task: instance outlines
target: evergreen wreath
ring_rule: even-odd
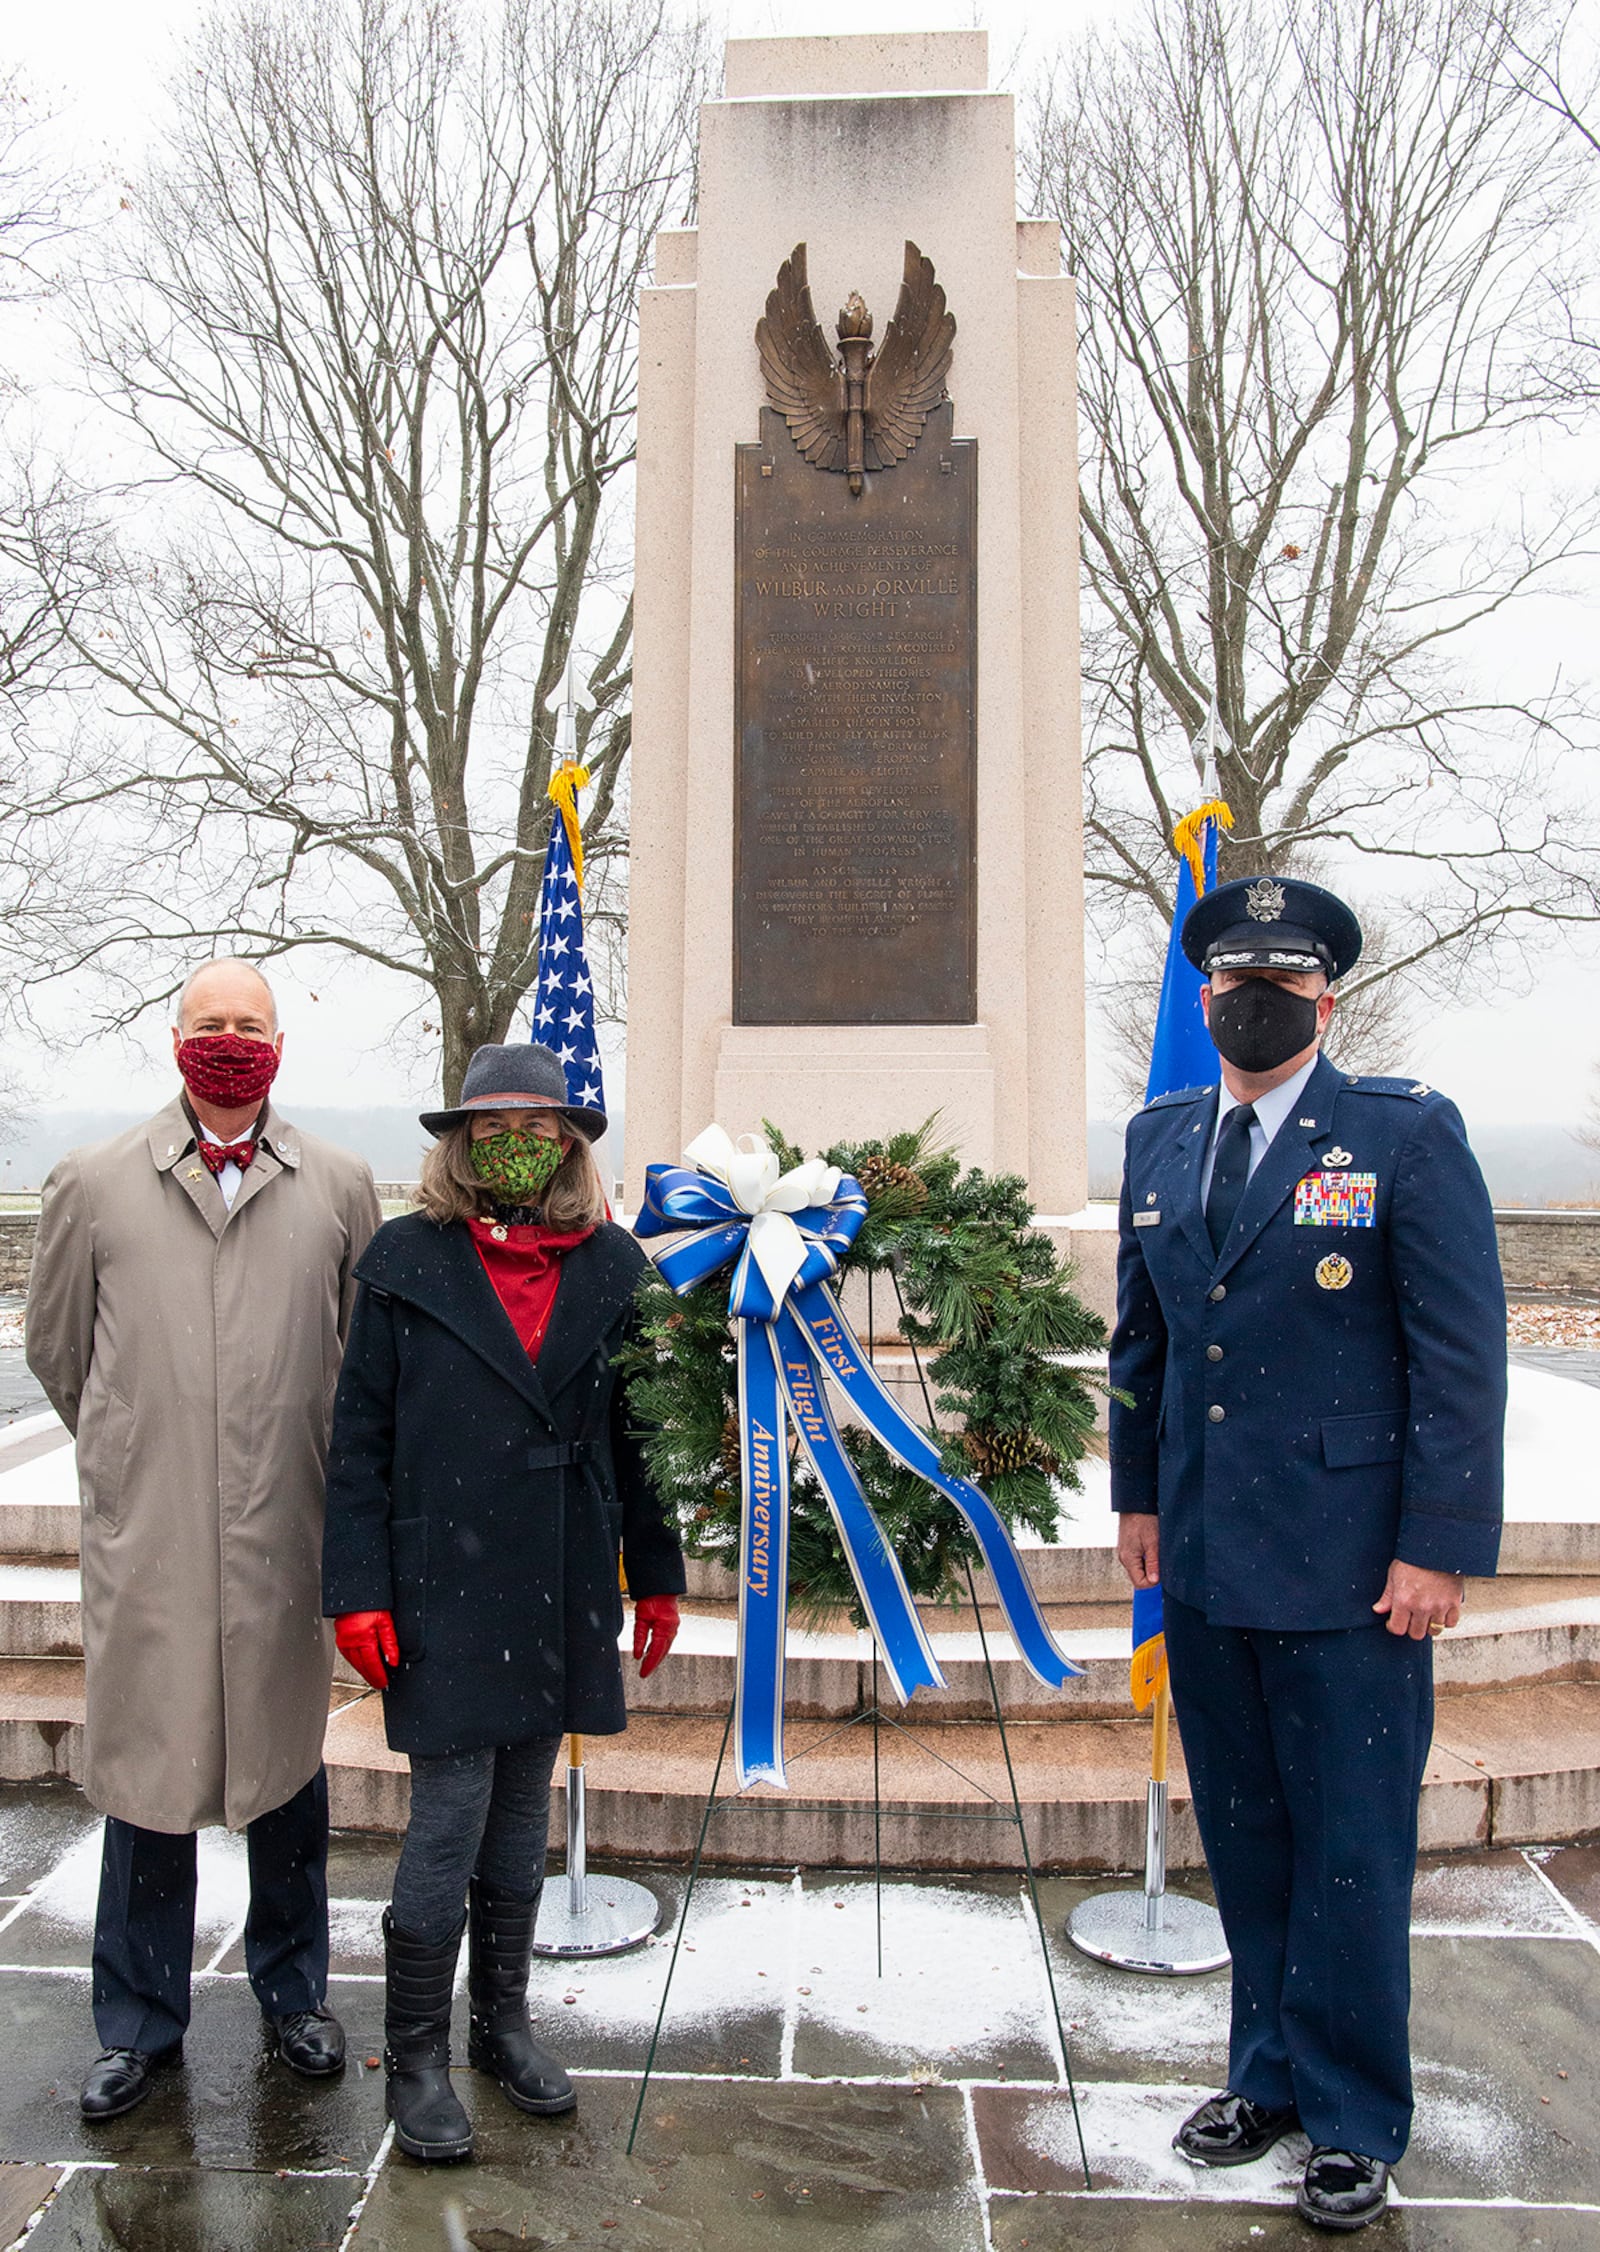
[[[1069,1288],[1074,1270],[1034,1223],[1023,1179],[961,1168],[955,1155],[932,1144],[936,1118],[886,1141],[840,1142],[823,1153],[826,1162],[856,1176],[867,1199],[867,1215],[833,1287],[855,1274],[890,1277],[900,1293],[900,1334],[916,1348],[941,1418],[960,1418],[961,1429],[936,1432],[945,1468],[974,1480],[1013,1531],[1022,1526],[1048,1541],[1058,1527],[1057,1483],[1079,1490],[1078,1465],[1094,1427],[1100,1379],[1053,1356],[1104,1351],[1105,1325]],[[640,1282],[638,1342],[627,1356],[630,1404],[657,1487],[677,1513],[686,1550],[737,1570],[741,1511],[736,1358],[723,1271],[678,1298],[653,1271]],[[952,1505],[853,1423],[841,1421],[841,1436],[876,1518],[896,1552],[913,1596],[955,1603],[980,1552]],[[844,1609],[864,1624],[855,1588],[827,1504],[791,1433],[789,1603],[804,1618]],[[804,1154],[768,1121],[766,1141],[786,1171],[802,1162]]]

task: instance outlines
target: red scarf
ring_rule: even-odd
[[[518,1337],[531,1360],[536,1362],[553,1312],[563,1256],[595,1232],[591,1227],[568,1233],[557,1233],[537,1224],[504,1224],[471,1218],[465,1223],[490,1281]]]

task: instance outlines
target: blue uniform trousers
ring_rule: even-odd
[[[107,1817],[93,1952],[93,2007],[97,2034],[104,2048],[129,2047],[157,2055],[182,2041],[189,2019],[197,1872],[195,1833],[160,1833]],[[248,1978],[265,2014],[279,2017],[318,2006],[325,1996],[329,1954],[327,1899],[328,1796],[325,1770],[318,1773],[283,1806],[251,1822],[246,1829],[250,1900],[244,1935]]]
[[[1201,1836],[1233,1960],[1229,2088],[1273,2109],[1294,2105],[1311,2141],[1393,2163],[1405,2150],[1413,2110],[1408,2034],[1410,1907],[1416,1854],[1418,1794],[1432,1733],[1432,1646],[1373,1626],[1329,1631],[1283,1631],[1210,1625],[1203,1613],[1165,1594],[1164,1622],[1173,1698]]]

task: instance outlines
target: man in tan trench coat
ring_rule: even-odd
[[[141,2100],[156,2069],[179,2058],[188,2018],[198,1827],[220,1823],[247,1832],[251,1898],[244,1939],[250,1979],[286,2063],[313,2076],[339,2069],[344,2035],[325,2009],[327,1791],[321,1761],[333,1650],[320,1599],[324,1458],[356,1263],[381,1216],[364,1163],[287,1125],[265,1099],[282,1045],[271,989],[250,964],[219,960],[197,970],[180,997],[174,1045],[184,1090],[145,1126],[67,1156],[47,1180],[27,1310],[27,1361],[77,1441],[87,1705],[84,1790],[107,1817],[94,1955],[94,2011],[104,2053],[91,2068],[80,2099],[87,2118],[112,2118]]]

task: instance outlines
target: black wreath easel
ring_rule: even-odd
[[[1093,2189],[1077,2093],[1000,1694],[969,1560],[962,1566],[969,1600],[977,1626],[987,1683],[1006,1770],[1010,1805],[920,1739],[916,1730],[895,1711],[884,1711],[878,1693],[879,1658],[876,1641],[873,1647],[873,1692],[869,1707],[839,1723],[787,1763],[793,1768],[850,1730],[866,1725],[872,1730],[874,1879],[878,1976],[882,1977],[882,1823],[900,1817],[900,1809],[883,1807],[880,1784],[880,1749],[883,1728],[893,1729],[919,1752],[955,1774],[987,1803],[982,1807],[941,1810],[933,1819],[1011,1824],[1016,1830],[1022,1865],[1045,1972],[1064,2083],[1068,2091],[1086,2191]],[[734,1704],[730,1701],[710,1787],[703,1810],[688,1882],[677,1920],[671,1955],[625,2146],[628,2156],[634,2152],[692,1902],[700,1877],[707,1838],[716,1813],[741,1801],[749,1808],[784,1807],[784,1798],[755,1798],[744,1792],[719,1795],[734,1718]],[[906,1330],[930,1428],[938,1428],[933,1401],[920,1352]],[[872,1303],[872,1275],[868,1274],[868,1358],[876,1358]],[[890,1276],[905,1329],[906,1306],[892,1267]],[[824,1802],[824,1811],[854,1811],[845,1802]]]

